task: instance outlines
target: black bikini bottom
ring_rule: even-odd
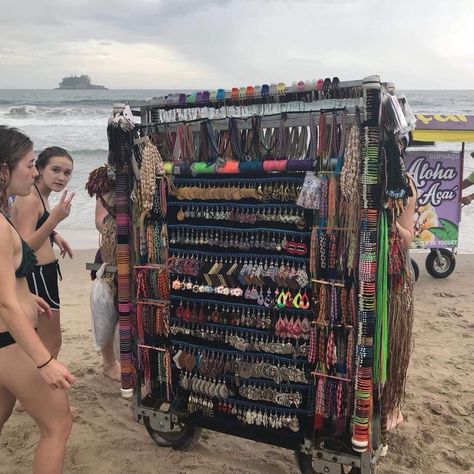
[[[15,339],[12,336],[9,332],[0,332],[0,348],[3,348],[16,343]]]

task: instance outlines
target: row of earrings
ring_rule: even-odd
[[[309,345],[305,343],[294,345],[286,339],[259,334],[251,333],[237,329],[210,328],[205,326],[200,327],[196,324],[178,322],[170,326],[170,333],[175,336],[179,334],[199,338],[207,341],[224,343],[229,345],[240,351],[246,351],[265,352],[273,354],[286,355],[292,355],[295,357],[307,357]]]
[[[309,277],[305,264],[301,262],[297,264],[285,258],[245,258],[233,256],[225,257],[194,256],[187,258],[179,256],[180,252],[173,252],[173,257],[170,263],[170,272],[180,275],[194,276],[203,275],[213,275],[224,278],[228,286],[235,286],[237,279],[242,285],[269,286],[276,285],[295,289],[306,287],[309,283]]]
[[[303,210],[288,206],[256,208],[252,207],[236,208],[230,205],[202,204],[193,205],[188,207],[184,211],[182,206],[176,213],[176,219],[181,222],[187,219],[198,219],[213,220],[229,222],[236,222],[246,224],[254,224],[258,222],[273,222],[285,224],[293,224],[299,229],[303,229],[307,226]]]
[[[250,301],[254,301],[260,306],[267,308],[290,309],[309,310],[311,307],[311,301],[306,291],[297,290],[292,290],[284,288],[277,288],[274,290],[268,287],[265,293],[263,286],[259,289],[255,286],[249,286],[244,290],[238,287],[232,288],[222,285],[217,286],[207,285],[203,285],[196,282],[192,282],[190,277],[181,281],[177,276],[171,283],[172,289],[176,291],[191,291],[196,294],[216,294],[226,296],[233,296],[237,298],[243,298]]]
[[[192,304],[181,301],[178,306],[172,303],[171,307],[176,317],[187,322],[211,323],[218,324],[247,327],[252,327],[258,329],[270,329],[272,325],[271,311],[267,310],[251,308],[246,309],[242,308],[226,306],[214,305],[214,310],[210,304],[196,303]]]
[[[279,358],[262,354],[258,356],[242,353],[236,353],[223,352],[215,348],[211,349],[199,350],[191,348],[184,342],[172,346],[173,360],[178,359],[181,367],[190,372],[196,368],[200,374],[210,378],[217,378],[222,374],[228,374],[241,377],[245,379],[252,378],[260,378],[272,380],[277,384],[295,382],[293,383],[308,384],[308,379],[304,365],[300,361],[290,360],[284,362]]]
[[[289,429],[294,432],[298,432],[300,429],[299,421],[296,415],[292,415],[285,413],[278,413],[268,408],[248,408],[238,407],[231,402],[218,402],[217,411],[221,413],[230,414],[236,416],[238,421],[244,424],[249,425],[261,426],[265,428],[278,429]]]
[[[270,229],[262,231],[248,230],[236,230],[212,229],[206,228],[205,230],[191,229],[188,227],[177,227],[170,224],[170,245],[214,246],[225,248],[235,248],[246,251],[257,249],[261,249],[280,252],[284,251],[290,254],[303,256],[307,254],[308,250],[306,243],[302,241],[288,240],[287,233]]]

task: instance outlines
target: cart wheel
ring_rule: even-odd
[[[147,432],[156,444],[161,447],[171,447],[177,450],[182,450],[191,449],[192,447],[199,438],[201,430],[190,424],[185,423],[180,417],[176,423],[175,422],[172,432],[161,432],[152,428],[149,417],[144,416],[143,419]],[[146,405],[169,413],[169,403],[163,398],[159,398],[152,403],[148,403]]]
[[[313,466],[313,456],[310,454],[304,454],[299,451],[295,451],[295,455],[298,466],[300,470],[301,474],[323,474],[323,473],[315,470]],[[340,467],[340,474],[359,474],[361,471],[359,467],[345,467],[350,470],[345,470],[345,468],[342,464]]]
[[[441,255],[439,259],[436,250],[431,250],[426,259],[425,265],[427,270],[429,274],[435,278],[445,278],[451,274],[454,270],[456,261],[454,256],[452,252],[446,249],[437,249]]]
[[[419,277],[419,267],[416,261],[412,259],[411,258],[411,262],[413,269],[414,273],[415,281],[418,281]]]

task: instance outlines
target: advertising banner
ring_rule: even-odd
[[[408,151],[406,155],[405,164],[415,183],[418,191],[418,196],[415,213],[415,236],[412,246],[416,248],[445,248],[458,247],[458,229],[460,218],[460,199],[462,175],[461,162],[461,153],[428,151]]]
[[[462,114],[416,114],[417,121],[416,128],[413,132],[413,139],[420,141],[453,141],[457,142],[468,141],[474,141],[474,116],[470,116]]]

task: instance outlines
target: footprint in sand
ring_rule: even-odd
[[[421,437],[424,443],[428,444],[432,444],[435,440],[434,436],[429,432],[431,431],[424,430],[422,431],[421,432]]]
[[[472,466],[472,464],[461,457],[456,453],[452,451],[444,450],[442,454],[446,461],[456,466],[460,467],[466,471],[469,471]]]
[[[438,292],[433,294],[434,296],[444,298],[453,298],[458,296],[458,295],[446,292]]]
[[[462,318],[463,317],[463,313],[460,312],[455,310],[454,308],[443,308],[438,311],[438,316],[445,318],[449,318],[454,316],[458,318]]]

